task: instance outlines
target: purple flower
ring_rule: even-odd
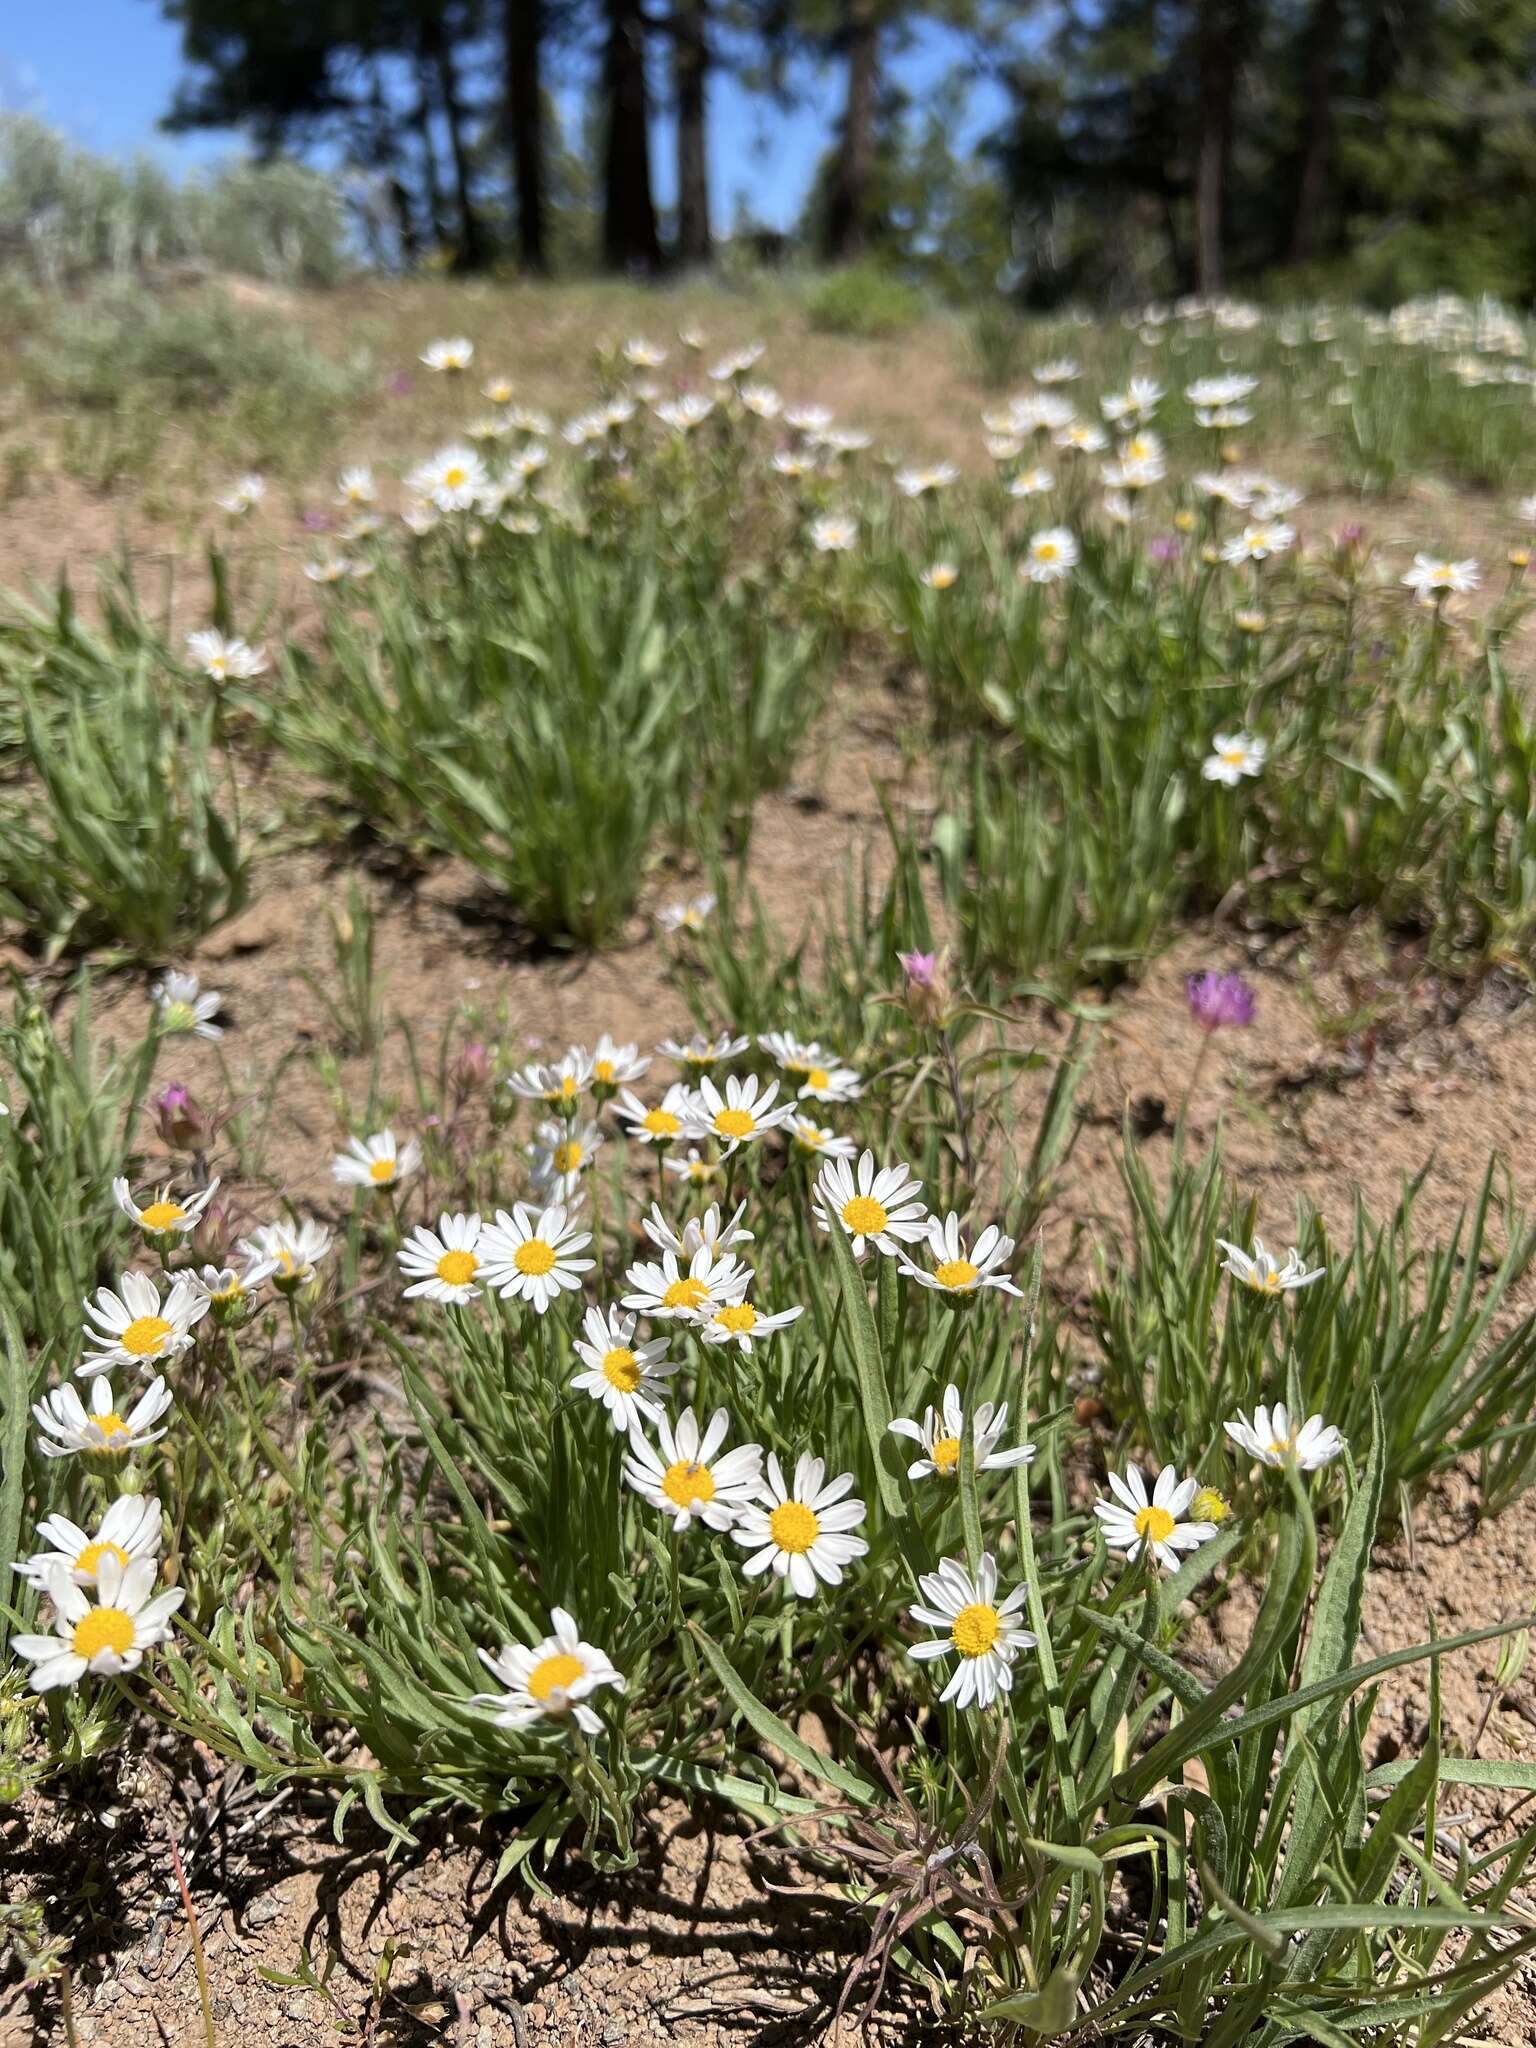
[[[918,988],[927,989],[933,985],[937,966],[936,953],[908,952],[898,952],[898,960],[906,975],[909,984]]]
[[[1147,554],[1152,561],[1161,564],[1167,564],[1177,559],[1180,551],[1178,539],[1170,536],[1155,536],[1147,543]]]
[[[1256,998],[1240,974],[1206,971],[1186,977],[1186,993],[1191,1012],[1200,1026],[1208,1035],[1226,1027],[1243,1028],[1253,1025],[1256,1014]]]
[[[412,381],[409,375],[402,371],[393,375],[389,381],[387,388],[389,394],[398,397],[407,395],[412,390]]]
[[[331,523],[329,515],[324,511],[310,508],[303,513],[301,523],[304,530],[308,532],[326,532],[330,530]]]
[[[183,1084],[171,1083],[155,1100],[158,1130],[163,1142],[175,1149],[201,1149],[208,1137],[208,1126],[203,1113],[188,1089]]]

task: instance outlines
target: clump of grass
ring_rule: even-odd
[[[819,331],[865,340],[896,336],[913,326],[923,316],[924,304],[920,294],[902,278],[877,263],[861,263],[834,272],[812,291],[806,305],[811,326]]]

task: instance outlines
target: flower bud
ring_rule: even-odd
[[[177,1150],[200,1151],[206,1148],[210,1130],[206,1116],[188,1089],[182,1084],[172,1083],[163,1090],[154,1103],[158,1134],[167,1146]]]

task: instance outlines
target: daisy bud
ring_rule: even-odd
[[[491,1073],[491,1057],[489,1049],[485,1044],[477,1041],[465,1045],[456,1057],[451,1074],[451,1084],[456,1096],[464,1098],[488,1085]]]
[[[1219,1525],[1230,1517],[1232,1511],[1230,1501],[1215,1487],[1205,1487],[1197,1491],[1191,1504],[1191,1515],[1196,1520]]]

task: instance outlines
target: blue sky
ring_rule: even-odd
[[[109,153],[149,152],[176,169],[191,168],[240,150],[239,136],[214,133],[169,137],[156,131],[180,71],[179,30],[164,21],[152,0],[12,0],[0,13],[0,109],[36,113],[91,149]],[[805,101],[789,114],[749,95],[724,75],[714,82],[710,144],[716,226],[728,227],[738,190],[746,193],[754,216],[778,227],[793,224],[839,100],[840,80],[830,69],[804,78]],[[917,99],[956,58],[960,45],[947,33],[929,28],[892,65],[895,74]],[[663,115],[654,125],[653,170],[659,202],[669,204],[673,191],[671,127]],[[1002,101],[995,89],[978,88],[961,142],[969,142],[997,121]],[[569,119],[578,99],[574,71],[561,101]]]

